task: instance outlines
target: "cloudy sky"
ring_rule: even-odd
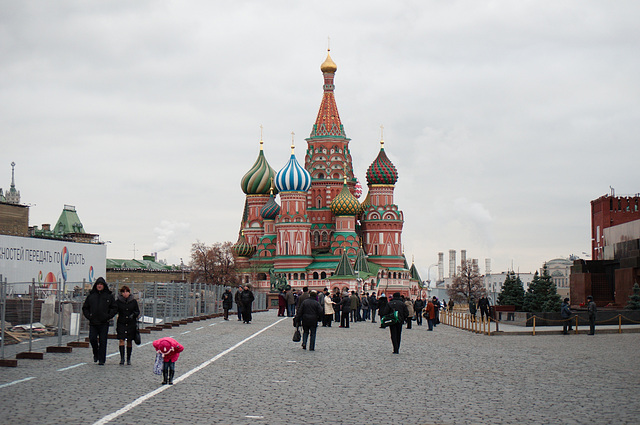
[[[30,225],[55,224],[65,204],[75,205],[86,230],[109,242],[108,258],[137,258],[155,251],[170,263],[188,262],[192,242],[210,243],[236,239],[244,203],[239,181],[256,159],[263,124],[266,158],[277,171],[287,162],[292,131],[300,163],[323,95],[321,69],[330,36],[331,55],[338,67],[335,81],[337,105],[350,143],[357,177],[365,184],[365,172],[379,151],[380,125],[384,125],[385,150],[400,172],[394,199],[405,215],[404,246],[409,262],[412,256],[426,280],[439,252],[466,249],[468,258],[478,258],[483,272],[486,258],[492,258],[492,271],[535,271],[545,260],[590,252],[590,201],[615,189],[616,195],[640,193],[640,26],[638,1],[240,1],[67,1],[45,2],[1,0],[0,9],[0,188],[9,189],[12,161],[16,162],[16,185],[25,204],[30,204]]]

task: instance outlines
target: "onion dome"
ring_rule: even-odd
[[[366,175],[367,181],[369,185],[393,185],[397,182],[398,176],[397,170],[385,153],[384,148],[384,142],[381,140],[381,148],[377,157],[367,171]]]
[[[241,181],[241,187],[244,193],[248,195],[263,194],[268,194],[270,191],[271,178],[275,177],[275,171],[268,163],[264,155],[263,148],[263,141],[260,139],[260,151],[257,159],[251,168],[243,177]]]
[[[328,49],[328,52],[327,57],[321,66],[321,71],[324,73],[335,73],[337,70],[337,66],[331,58],[329,53],[330,49]]]
[[[354,196],[359,199],[361,197],[363,190],[362,185],[359,181],[359,179],[356,179],[355,190]]]
[[[346,178],[341,192],[331,201],[330,208],[334,215],[339,216],[354,216],[358,214],[360,210],[360,204],[356,198],[350,192],[346,183]]]
[[[255,252],[256,248],[250,245],[246,240],[244,236],[243,231],[239,236],[238,241],[233,245],[232,249],[236,254],[237,256],[242,257],[252,257]]]
[[[268,200],[262,208],[260,212],[263,219],[268,220],[274,220],[277,216],[280,211],[280,206],[276,202],[272,193]]]
[[[289,162],[276,174],[275,181],[276,188],[281,192],[290,191],[294,191],[307,192],[311,184],[311,177],[308,171],[297,162],[294,152],[294,147],[292,143],[291,150],[292,150]]]
[[[370,192],[368,192],[365,198],[361,204],[360,205],[360,213],[362,214],[367,208],[371,206],[370,196]]]

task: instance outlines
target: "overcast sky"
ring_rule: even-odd
[[[366,186],[365,172],[379,151],[380,125],[384,125],[385,150],[399,171],[394,198],[405,217],[403,240],[408,261],[413,257],[425,280],[440,251],[445,253],[445,276],[449,249],[467,249],[467,258],[478,258],[483,272],[486,257],[492,259],[492,271],[533,272],[547,260],[590,252],[590,201],[615,189],[616,195],[640,193],[640,24],[640,1],[230,1],[0,1],[0,188],[10,188],[12,160],[16,162],[15,180],[23,204],[30,204],[30,225],[56,222],[65,204],[75,205],[87,232],[99,234],[110,258],[134,258],[153,252],[170,263],[189,262],[191,243],[236,241],[244,203],[239,181],[258,156],[260,128],[263,124],[266,159],[276,171],[286,164],[293,130],[298,161],[304,163],[304,150],[321,102],[323,78],[320,70],[330,37],[331,56],[337,65],[335,97],[350,145],[357,177]]]

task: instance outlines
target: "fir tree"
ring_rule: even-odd
[[[507,275],[501,291],[497,299],[498,305],[514,305],[517,311],[522,311],[523,307],[525,293],[521,279],[514,271],[510,271]]]
[[[546,263],[543,268],[542,277],[536,272],[532,281],[524,297],[523,310],[531,312],[555,312],[560,311],[561,303],[561,297],[557,293],[557,289],[551,277],[548,273]]]
[[[640,310],[640,287],[638,283],[635,283],[633,287],[633,291],[632,295],[629,296],[629,301],[625,308],[627,309],[636,310]]]

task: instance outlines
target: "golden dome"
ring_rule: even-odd
[[[321,66],[321,71],[324,73],[335,73],[337,70],[337,66],[333,61],[330,56],[329,52],[329,48],[328,51],[327,57]]]

